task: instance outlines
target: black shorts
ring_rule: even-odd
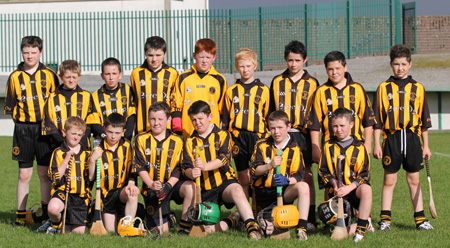
[[[234,144],[232,151],[235,164],[237,171],[241,171],[249,169],[249,164],[256,142],[260,139],[264,138],[266,136],[264,135],[260,138],[257,133],[241,130],[240,129],[237,138],[233,132],[231,132]]]
[[[147,192],[147,195],[143,195],[144,200],[146,209],[146,213],[148,222],[147,223],[152,227],[159,225],[159,208],[160,208],[157,195],[155,192],[149,189]],[[162,210],[163,222],[166,223],[167,221],[167,215],[171,212],[170,205],[171,200],[175,201],[175,203],[179,205],[183,204],[183,199],[180,195],[181,186],[186,180],[179,180],[174,186],[171,191],[166,197],[161,204],[162,206]]]
[[[305,166],[313,164],[312,163],[312,150],[311,137],[309,133],[309,132],[306,134],[302,132],[289,132],[290,137],[300,146],[304,161]]]
[[[88,197],[83,198],[73,194],[69,194],[68,197],[67,207],[66,222],[67,224],[71,225],[86,226],[88,222],[88,214],[90,202]],[[58,189],[53,193],[52,198],[56,198],[60,200],[65,204],[65,192]]]
[[[116,189],[109,190],[105,198],[102,194],[103,210],[104,213],[109,213],[114,214],[122,212],[124,210],[125,204],[120,201],[120,195],[123,189],[124,188],[116,188]]]
[[[16,161],[23,162],[29,162],[27,163],[22,163],[26,166],[21,166],[21,168],[28,168],[33,166],[32,162],[36,159],[38,165],[49,166],[50,161],[53,148],[50,141],[49,136],[41,136],[41,123],[28,123],[16,122],[14,129],[13,140],[12,159]]]
[[[277,196],[276,187],[272,187],[274,188],[256,188],[255,191],[256,198],[257,212],[259,212],[263,209],[272,205],[276,206],[277,202]],[[283,187],[282,193],[283,197],[283,205],[290,204],[294,203],[292,202],[285,202],[284,199],[284,194],[287,187]]]
[[[398,172],[402,163],[403,165],[403,169],[408,172],[417,172],[423,169],[422,146],[419,136],[415,134],[408,130],[406,133],[406,154],[402,153],[402,144],[405,145],[405,139],[402,140],[402,131],[398,131],[393,134],[388,133],[387,137],[384,141],[383,146],[383,157],[382,161],[384,170],[385,169],[392,172]]]
[[[220,205],[224,205],[227,209],[229,209],[233,208],[235,204],[232,202],[227,202],[223,201],[222,196],[223,193],[228,186],[234,183],[239,184],[237,180],[233,179],[229,180],[227,180],[220,185],[220,186],[207,191],[205,191],[201,193],[202,201],[207,203],[209,202],[218,204],[220,209]]]

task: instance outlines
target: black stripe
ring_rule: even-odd
[[[403,86],[399,86],[398,94],[399,98],[399,111],[397,111],[399,114],[399,125],[402,129],[406,127],[404,117],[405,96],[405,89]],[[400,93],[401,90],[404,93]],[[402,108],[403,106],[403,110]]]
[[[175,149],[176,142],[172,139],[170,139],[169,144],[169,152],[170,150],[174,151]],[[166,169],[164,175],[165,175],[164,177],[164,181],[170,180],[169,179],[170,172],[169,174],[166,167]],[[170,166],[171,164],[172,159],[174,154],[173,153],[171,157],[167,156],[167,160],[166,164]],[[171,170],[174,168],[170,168]]]
[[[32,96],[36,96],[35,100],[34,98],[33,100],[34,108],[34,112],[36,120],[37,121],[41,120],[40,119],[41,111],[40,112],[41,107],[39,101],[40,101],[39,99],[40,97],[38,91],[36,87],[37,83],[33,83],[35,84],[31,84],[31,86]],[[44,81],[42,80],[46,81],[46,75],[44,71],[40,70],[39,72],[40,76],[40,82]],[[42,90],[42,85],[41,87],[41,92]],[[32,76],[35,77],[35,75]],[[42,93],[41,97],[43,95]]]
[[[290,99],[290,114],[289,116],[293,125],[295,124],[296,110],[296,101],[298,88],[298,84],[299,80],[297,83],[291,83],[293,82],[289,79],[288,79],[291,85],[290,89],[295,89],[291,92],[289,91],[285,92],[287,96],[289,93]]]
[[[392,86],[392,83],[389,83],[386,87],[386,91],[387,95],[391,94],[392,96],[393,97],[389,100],[389,105],[387,110],[385,111],[388,112],[389,129],[391,130],[395,130],[395,112],[393,108],[395,107],[394,104],[393,99],[398,96],[398,93],[394,94]],[[392,111],[390,111],[390,108],[392,108]]]
[[[303,92],[301,92],[301,97],[302,97],[299,116],[300,116],[299,123],[299,129],[302,129],[305,124],[305,116],[307,108],[308,108],[307,103],[309,97],[309,93],[311,85],[308,81],[304,80]],[[305,92],[306,96],[303,95]]]
[[[360,150],[355,146],[351,146],[353,150],[351,159],[350,160],[350,171],[355,172],[353,173],[358,173],[355,170],[355,164],[357,160]],[[353,158],[355,158],[355,163],[351,163],[353,162]]]
[[[104,95],[102,92],[98,91],[97,90],[97,95],[100,108],[101,112],[100,114],[103,118],[102,122],[104,122],[107,116],[106,113],[106,104],[105,100]],[[104,106],[101,106],[101,102],[104,102]]]
[[[83,119],[84,119],[83,116],[82,112],[84,108],[83,107],[83,96],[82,92],[78,92],[76,94],[77,96],[77,100],[75,104],[75,108],[77,109],[77,116]],[[80,104],[80,108],[79,109],[78,104]]]
[[[147,131],[147,125],[145,125],[147,118],[147,103],[146,96],[145,85],[143,86],[142,87],[140,82],[143,80],[145,81],[145,70],[141,70],[140,72],[139,70],[139,79],[140,81],[138,83],[141,89],[140,91],[141,91],[140,95],[136,95],[136,102],[141,104],[141,110],[142,120],[138,120],[137,119],[136,124],[139,130],[139,125],[143,125],[142,128],[142,132],[143,132]]]
[[[83,175],[81,169],[81,158],[79,154],[76,154],[74,157],[75,160],[80,162],[80,165],[77,165],[74,160],[74,162],[71,169],[72,169],[71,176],[73,179],[73,172],[74,166],[76,169],[76,178],[81,177],[79,178],[83,177]],[[76,180],[76,187],[77,195],[81,195],[83,193],[82,190],[82,180]]]
[[[229,125],[230,126],[234,129],[236,128],[236,122],[239,120],[237,120],[240,109],[240,103],[238,102],[234,102],[234,97],[233,98],[232,100],[233,104],[233,108],[232,111],[234,112],[229,114],[234,114],[235,117],[232,124],[231,122]],[[239,87],[234,87],[232,91],[232,96],[235,96],[239,97]],[[241,100],[240,98],[239,101]]]
[[[55,111],[56,115],[56,119],[62,120],[62,115],[63,109],[60,104],[60,97],[64,97],[64,96],[59,94],[54,96],[54,104],[53,108],[54,108],[59,105],[60,109],[61,110],[56,112],[54,109],[52,110]],[[60,121],[57,125],[58,130],[61,134],[61,130],[63,129],[62,121]],[[52,111],[51,109],[50,111]]]
[[[242,114],[242,129],[244,130],[248,130],[249,117],[250,113],[250,108],[249,110],[251,92],[251,88],[249,89],[245,87],[242,86],[242,87],[244,91],[244,105],[242,111],[243,111]],[[247,114],[244,113],[247,111]]]
[[[164,101],[168,102],[170,97],[168,93],[169,85],[170,74],[169,70],[164,70],[164,74],[163,87],[163,96],[162,94],[163,101]]]
[[[119,100],[123,109],[124,109],[123,115],[126,120],[128,116],[128,106],[130,106],[130,104],[129,104],[131,100],[130,94],[127,94],[127,89],[124,84],[121,83],[120,86],[121,86],[119,90],[120,90],[120,93],[121,97]],[[126,101],[122,101],[122,99],[127,99]],[[126,103],[126,105],[123,104]]]
[[[284,79],[280,81],[279,86],[279,90],[277,93],[277,94],[279,98],[279,103],[277,107],[276,105],[276,109],[283,111],[285,111],[286,99],[285,101],[286,94],[286,90],[285,92],[286,86],[286,79]],[[291,123],[293,123],[292,116],[290,116],[291,120]],[[278,108],[281,106],[283,106],[282,108]]]
[[[334,133],[333,132],[332,126],[328,117],[328,113],[333,113],[333,104],[329,104],[328,106],[328,100],[329,98],[332,102],[333,101],[332,98],[331,89],[329,88],[327,89],[326,89],[324,93],[325,94],[327,109],[328,107],[328,111],[329,112],[325,113],[324,119],[322,121],[322,129],[325,125],[325,122],[329,123],[328,124],[328,131],[330,135]],[[325,139],[324,134],[322,137],[322,144]],[[328,137],[327,139],[331,138],[332,137]],[[325,134],[325,131],[324,132]]]
[[[21,92],[21,96],[26,98],[25,99],[23,106],[23,112],[25,113],[29,113],[28,104],[26,104],[26,100],[27,96],[25,82],[23,75],[23,73],[21,73],[18,78],[19,79],[19,83]],[[20,120],[20,111],[17,111],[15,120]],[[29,121],[31,119],[28,117],[26,117],[25,121]],[[23,86],[23,91],[22,88],[22,84]]]
[[[100,167],[101,168],[99,169],[104,171],[104,177],[99,179],[104,181],[104,185],[105,189],[110,189],[109,182],[109,166],[108,168],[104,168],[104,166],[103,166],[105,162],[108,162],[108,159],[107,152],[103,152],[102,155],[102,159]],[[101,181],[100,182],[101,184]]]
[[[263,100],[262,95],[263,91],[263,87],[259,86],[257,89],[256,94],[256,96],[259,96],[260,101],[258,104],[254,103],[255,113],[253,114],[254,118],[254,132],[258,133],[261,131],[260,128],[260,120],[261,116],[257,114],[259,113],[263,114],[263,110],[259,107],[261,106],[260,103]],[[264,131],[263,129],[262,131]]]
[[[150,71],[151,73],[151,97],[151,102],[150,106],[158,101],[158,73],[156,72]],[[154,99],[153,95],[157,95],[156,96]]]
[[[120,159],[114,161],[114,159],[112,159],[114,168],[114,173],[113,175],[114,177],[116,173],[119,176],[116,178],[114,178],[113,185],[112,189],[113,188],[117,188],[118,186],[118,184],[121,178],[120,177],[119,171],[120,171],[119,165],[119,161]],[[112,158],[118,158],[118,151],[120,147],[117,147],[115,151],[112,154]],[[124,157],[122,160],[122,164],[123,162]],[[122,167],[124,167],[123,165]],[[109,181],[109,178],[108,179]]]
[[[418,133],[418,128],[420,123],[414,123],[414,113],[413,113],[415,109],[414,110],[415,103],[414,105],[416,98],[417,100],[417,86],[414,84],[412,84],[411,89],[410,96],[414,95],[414,101],[412,97],[410,97],[410,99],[409,106],[405,106],[405,110],[408,111],[409,111],[409,122],[407,126],[407,128],[409,128],[413,126],[415,127],[415,133]],[[409,109],[412,108],[412,110]]]
[[[352,129],[351,131],[352,135],[356,135],[357,132],[360,135],[356,137],[363,137],[363,135],[361,132],[361,123],[359,115],[356,113],[360,113],[360,109],[356,109],[355,103],[356,101],[356,91],[355,87],[352,86],[347,88],[349,88],[349,102],[350,110],[353,110],[354,112],[355,124]],[[353,103],[352,101],[351,99],[353,99]],[[361,107],[361,105],[358,106]]]

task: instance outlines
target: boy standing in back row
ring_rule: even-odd
[[[15,123],[13,139],[12,159],[18,161],[19,169],[19,174],[17,186],[17,208],[15,226],[23,226],[27,223],[33,223],[32,212],[26,210],[29,189],[29,185],[33,172],[33,162],[36,157],[37,169],[40,181],[41,200],[43,215],[38,218],[34,216],[34,222],[39,223],[48,219],[47,208],[50,197],[51,182],[48,180],[47,173],[48,168],[52,151],[50,141],[47,137],[41,135],[41,125],[44,109],[44,105],[46,100],[59,84],[59,82],[55,72],[39,62],[42,55],[43,45],[42,40],[36,36],[27,36],[22,39],[21,46],[23,61],[13,73],[9,77],[5,94],[5,102],[4,114],[11,115]]]
[[[390,64],[394,75],[378,86],[374,108],[377,123],[374,134],[374,158],[379,159],[383,158],[384,176],[381,201],[380,230],[387,231],[391,229],[391,208],[393,193],[397,180],[397,174],[401,164],[406,172],[406,177],[414,210],[415,227],[420,230],[432,230],[433,228],[429,221],[425,218],[419,172],[423,167],[423,158],[430,159],[431,155],[428,142],[428,128],[432,127],[424,86],[407,75],[412,65],[410,49],[404,45],[395,45],[390,52]],[[380,136],[383,129],[383,149],[380,145]],[[420,136],[423,142],[421,145]]]

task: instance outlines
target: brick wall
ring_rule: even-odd
[[[416,18],[417,26],[417,49],[419,54],[423,54],[450,53],[450,16],[419,16]]]

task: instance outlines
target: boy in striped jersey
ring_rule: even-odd
[[[432,230],[433,228],[429,221],[425,218],[419,172],[423,167],[423,158],[430,159],[431,153],[428,142],[428,130],[431,126],[431,120],[424,88],[422,84],[414,80],[408,73],[412,65],[410,49],[404,45],[395,45],[390,52],[390,64],[394,75],[384,82],[380,84],[377,90],[374,108],[377,122],[374,134],[374,157],[382,160],[384,171],[384,177],[381,201],[380,230],[387,231],[391,229],[391,208],[393,193],[397,180],[397,176],[401,163],[406,173],[406,177],[414,210],[416,228],[420,230]],[[383,130],[383,149],[380,145],[380,136]],[[423,139],[421,144],[420,137]]]
[[[159,210],[161,207],[164,225],[163,230],[166,233],[174,224],[171,216],[170,205],[171,200],[178,204],[182,204],[182,209],[180,223],[180,234],[188,234],[192,225],[188,220],[187,215],[187,210],[194,202],[195,185],[191,180],[181,179],[181,171],[180,167],[183,145],[182,139],[167,128],[171,121],[169,104],[163,102],[156,102],[149,107],[149,121],[151,129],[150,131],[137,135],[134,142],[133,173],[137,173],[141,178],[143,183],[141,191],[145,202],[148,218],[149,227],[154,227],[159,226]]]
[[[284,55],[288,68],[280,75],[275,76],[272,81],[270,89],[270,108],[269,113],[278,110],[284,111],[289,117],[289,121],[291,125],[289,132],[290,137],[300,146],[303,155],[305,166],[305,174],[303,180],[308,183],[310,191],[310,204],[308,220],[308,230],[313,230],[317,225],[315,213],[315,190],[312,169],[312,157],[311,138],[309,130],[305,129],[307,116],[311,106],[313,94],[319,86],[318,80],[310,75],[303,67],[308,60],[306,47],[299,41],[294,40],[285,46]]]
[[[228,89],[225,96],[225,106],[223,110],[222,121],[223,129],[228,130],[231,134],[234,142],[233,155],[239,182],[243,188],[248,200],[249,197],[249,186],[251,182],[249,167],[249,162],[256,142],[267,135],[267,130],[266,118],[269,108],[269,88],[258,79],[254,79],[254,72],[257,67],[257,55],[251,50],[247,48],[242,48],[237,53],[235,57],[235,68],[239,71],[241,78],[237,80],[235,84]]]
[[[4,115],[11,115],[15,123],[14,127],[12,157],[13,160],[18,161],[19,169],[16,196],[17,194],[17,208],[15,226],[23,226],[27,223],[40,223],[48,219],[47,208],[50,197],[51,182],[48,179],[47,173],[52,150],[49,138],[41,135],[41,124],[46,100],[59,84],[59,82],[55,72],[40,62],[43,50],[43,42],[38,36],[25,36],[21,42],[21,47],[23,62],[19,64],[16,70],[9,76],[5,94],[5,102]],[[26,208],[29,190],[29,185],[33,172],[33,162],[36,158],[37,170],[40,182],[41,200],[43,215],[38,217],[33,215],[32,211],[27,211]]]
[[[112,57],[102,61],[102,71],[101,76],[105,83],[103,86],[92,94],[92,112],[88,117],[86,121],[88,125],[91,125],[92,132],[96,138],[104,138],[106,134],[105,132],[104,125],[107,116],[113,113],[118,113],[125,117],[126,123],[124,137],[130,141],[133,133],[135,122],[135,109],[133,100],[131,87],[127,84],[119,82],[122,77],[122,73],[120,61]]]
[[[139,190],[136,186],[136,177],[131,172],[132,150],[130,142],[122,137],[125,132],[126,121],[122,115],[117,113],[113,113],[105,118],[104,127],[105,138],[102,141],[94,150],[89,160],[89,177],[90,181],[96,180],[97,166],[97,160],[100,160],[100,171],[102,199],[95,200],[102,200],[103,212],[103,220],[106,230],[112,232],[116,231],[118,215],[131,216],[133,220],[137,210]],[[123,213],[123,206],[125,208]]]

